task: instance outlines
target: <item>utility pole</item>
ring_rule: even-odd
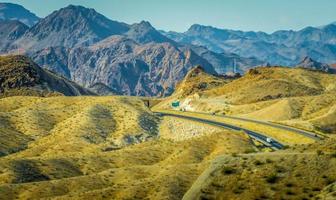
[[[234,75],[236,72],[236,59],[234,57],[233,70]]]

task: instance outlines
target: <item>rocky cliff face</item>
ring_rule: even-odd
[[[68,58],[71,50],[69,48],[61,47],[49,47],[32,53],[31,52],[30,56],[32,59],[42,67],[47,69],[67,78],[71,79],[71,72],[69,71],[68,64]]]
[[[113,89],[123,94],[147,96],[163,95],[170,94],[178,81],[182,79],[189,69],[197,64],[201,63],[208,73],[216,73],[212,65],[206,60],[196,54],[192,49],[184,48],[179,48],[169,43],[149,43],[142,46],[134,41],[123,36],[112,36],[96,44],[86,47],[75,48],[68,51],[65,63],[67,67],[62,71],[69,72],[71,79],[87,87],[96,83],[102,83]],[[39,63],[44,64],[42,63],[52,57],[57,62],[63,62],[66,49],[55,48],[48,51],[40,51],[35,53],[32,57]],[[62,73],[67,77],[68,73]]]

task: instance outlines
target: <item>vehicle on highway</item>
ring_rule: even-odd
[[[272,138],[267,137],[266,140],[266,142],[271,143],[273,142]]]

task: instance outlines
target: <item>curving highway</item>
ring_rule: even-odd
[[[276,150],[278,150],[284,148],[284,145],[277,141],[273,139],[271,140],[273,141],[269,142],[267,140],[268,137],[260,133],[236,126],[228,124],[221,122],[214,121],[200,118],[188,116],[180,115],[176,114],[157,112],[153,112],[161,116],[171,116],[175,117],[182,118],[195,121],[204,123],[221,127],[228,129],[239,131],[243,131],[247,134],[252,138],[257,140],[262,143]]]
[[[296,128],[283,125],[265,121],[258,120],[245,118],[231,116],[219,115],[215,115],[217,116],[225,118],[238,120],[242,121],[251,122],[264,125],[269,126],[280,129],[289,131],[294,132],[303,136],[308,137],[314,140],[321,140],[324,138],[320,135],[317,135],[316,133],[299,129]],[[207,113],[203,113],[201,114],[205,114]],[[207,114],[210,115],[212,114]]]

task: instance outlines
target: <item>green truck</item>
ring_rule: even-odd
[[[171,106],[174,108],[176,108],[180,106],[180,102],[179,101],[176,101],[172,102]]]

